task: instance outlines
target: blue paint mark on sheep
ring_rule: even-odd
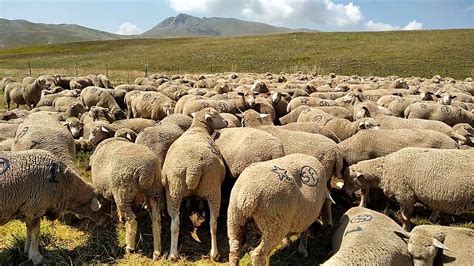
[[[303,184],[304,184],[311,187],[315,187],[319,185],[319,182],[317,174],[315,170],[310,166],[303,166],[300,171],[300,174],[299,174]]]
[[[272,172],[277,173],[280,180],[281,181],[285,180],[290,181],[291,181],[290,176],[289,178],[288,174],[287,170],[286,170],[275,165],[274,165],[272,169],[271,170]]]
[[[10,161],[6,158],[4,158],[0,157],[0,175],[2,175],[10,169]]]
[[[351,219],[350,223],[358,223],[367,222],[373,219],[373,216],[369,214],[362,214],[360,215],[359,215]]]
[[[355,228],[347,231],[344,235],[345,236],[351,233],[356,232],[360,232],[364,230],[359,226]]]

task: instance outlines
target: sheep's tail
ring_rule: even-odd
[[[186,177],[185,181],[187,186],[189,190],[195,190],[198,186],[200,182],[200,180],[203,174],[203,172],[201,168],[197,167],[193,166],[195,167],[188,167],[186,170]]]
[[[138,178],[138,183],[140,188],[144,189],[148,189],[152,187],[154,183],[155,179],[155,176],[149,176],[149,173],[146,173],[144,167],[138,167],[135,171],[134,176]]]
[[[404,118],[408,118],[409,115],[411,111],[412,107],[412,105],[409,105],[404,111]]]

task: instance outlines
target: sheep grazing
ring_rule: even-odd
[[[161,251],[161,215],[159,209],[159,198],[162,191],[160,168],[156,164],[156,156],[146,147],[138,144],[132,143],[125,139],[121,138],[113,138],[102,142],[96,149],[90,160],[90,164],[92,173],[92,183],[99,193],[109,200],[114,200],[117,206],[118,214],[120,222],[125,222],[126,232],[126,252],[134,251],[136,247],[136,240],[137,227],[136,214],[132,211],[135,204],[145,203],[150,207],[152,224],[154,246],[153,259],[157,259],[160,255]]]
[[[457,149],[458,147],[457,143],[449,137],[442,133],[431,130],[417,130],[407,129],[385,130],[372,130],[364,130],[338,144],[345,159],[350,165],[355,164],[361,161],[382,157],[406,147],[434,148],[445,149]]]
[[[349,194],[360,188],[366,193],[371,188],[381,188],[387,196],[394,197],[401,207],[404,228],[408,231],[411,225],[410,220],[416,202],[418,201],[429,207],[435,213],[439,211],[454,214],[460,214],[474,210],[474,187],[473,183],[474,177],[474,150],[433,149],[415,148],[405,148],[384,157],[360,162],[349,167],[349,171],[344,177],[344,189]]]
[[[122,119],[125,115],[115,99],[111,93],[106,89],[101,88],[97,87],[88,87],[82,91],[80,97],[81,97],[81,101],[85,107],[90,108],[93,106],[97,106],[101,107],[108,108],[113,115],[115,119]]]
[[[474,246],[474,230],[466,228],[431,225],[421,225],[416,227],[409,233],[402,231],[395,231],[401,237],[408,240],[408,250],[411,254],[414,266],[426,266],[446,264],[464,265],[468,265],[472,264],[472,249]]]
[[[387,216],[372,210],[361,207],[353,207],[346,212],[340,220],[338,229],[333,237],[332,244],[334,255],[322,265],[332,265],[336,266],[343,265],[411,265],[411,258],[406,244],[394,231],[404,231],[397,223]]]
[[[326,172],[322,164],[314,157],[301,154],[293,154],[277,159],[253,164],[245,169],[237,180],[232,190],[227,215],[227,225],[230,249],[229,254],[229,265],[238,265],[241,248],[244,244],[245,228],[250,219],[254,220],[262,235],[260,244],[252,252],[252,265],[266,265],[267,258],[272,250],[288,235],[302,233],[318,218],[326,197],[330,197],[326,185]],[[299,251],[303,252],[304,245],[300,245]]]
[[[21,218],[26,222],[27,232],[27,237],[23,251],[28,254],[28,258],[35,264],[40,264],[43,258],[38,249],[38,239],[40,232],[40,219],[45,216],[53,221],[66,212],[89,218],[98,223],[104,223],[106,218],[106,211],[99,201],[99,196],[91,185],[82,180],[73,170],[60,161],[52,153],[42,150],[30,150],[17,152],[0,152],[0,208],[0,226],[14,219]]]
[[[221,155],[210,135],[217,129],[224,128],[227,124],[217,111],[211,108],[205,108],[194,115],[193,122],[190,128],[173,143],[167,152],[162,171],[165,188],[168,213],[171,217],[171,244],[169,258],[173,260],[177,258],[178,245],[180,204],[183,198],[190,196],[196,196],[205,198],[208,202],[210,213],[211,249],[211,259],[217,259],[219,255],[217,244],[217,218],[219,213],[221,198],[221,185],[225,176],[225,166]]]

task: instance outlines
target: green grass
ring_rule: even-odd
[[[226,72],[230,71],[245,72],[291,72],[300,71],[327,74],[331,72],[348,75],[373,75],[384,76],[389,75],[430,77],[436,74],[447,75],[454,78],[463,79],[474,74],[474,30],[442,30],[420,31],[386,32],[318,33],[298,33],[240,37],[218,38],[135,39],[129,40],[98,41],[36,46],[0,50],[0,76],[12,75],[18,78],[27,74],[27,63],[31,62],[33,75],[48,73],[61,73],[65,75],[74,75],[77,62],[79,75],[84,74],[104,72],[107,64],[110,77],[124,81],[130,80],[129,75],[133,78],[143,70],[144,64],[149,64],[149,72],[181,73]]]

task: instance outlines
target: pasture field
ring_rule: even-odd
[[[442,30],[386,32],[314,33],[298,33],[240,37],[212,38],[133,39],[127,40],[100,41],[34,46],[10,49],[0,49],[0,77],[9,76],[20,78],[28,74],[28,62],[30,62],[33,75],[60,73],[64,75],[76,75],[76,68],[79,75],[94,73],[106,73],[106,64],[110,78],[125,82],[133,81],[133,77],[143,74],[144,65],[148,64],[150,72],[175,73],[253,72],[262,73],[269,72],[278,73],[282,71],[290,73],[298,71],[326,74],[332,72],[345,75],[370,75],[385,76],[390,75],[431,77],[437,74],[446,75],[459,80],[474,75],[474,29],[464,30]]]

